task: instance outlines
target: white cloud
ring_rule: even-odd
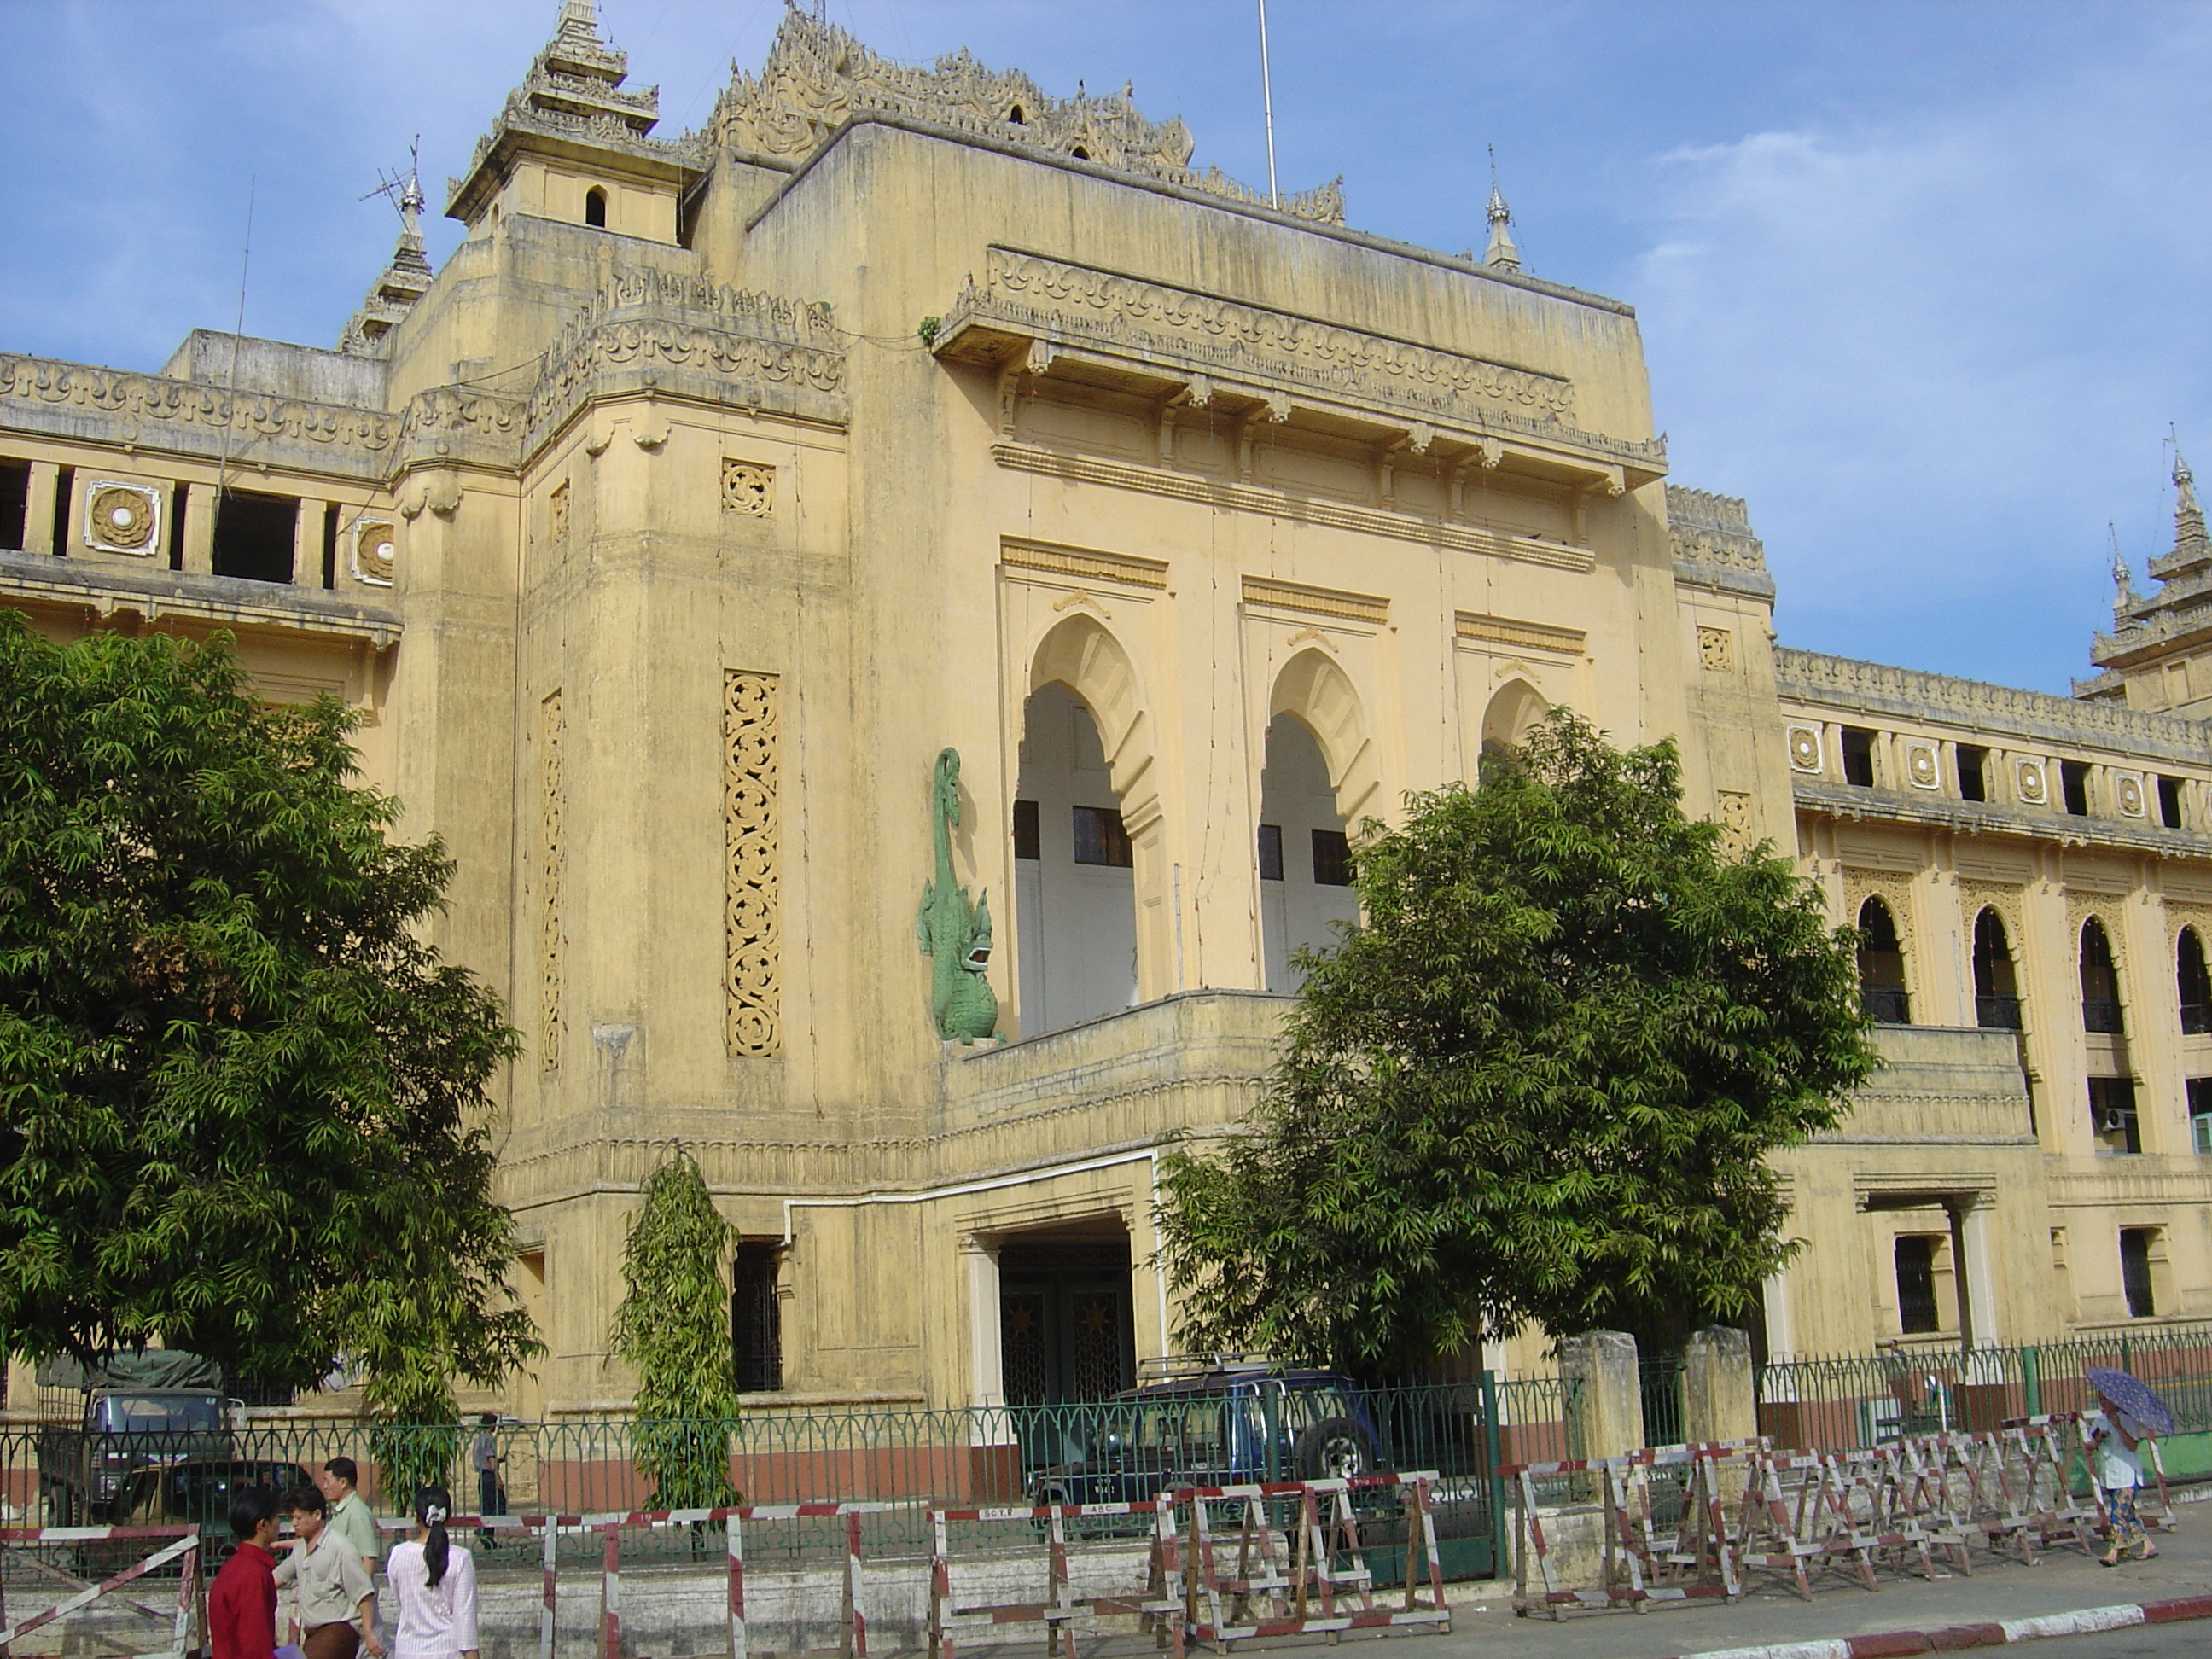
[[[1804,642],[2057,687],[2085,665],[2086,631],[2102,618],[2105,520],[2117,518],[2137,559],[2159,550],[2158,446],[2170,418],[2212,452],[2212,400],[2203,379],[2212,238],[2203,213],[2208,56],[2200,32],[2126,62],[2084,61],[1975,106],[1753,133],[1730,143],[1673,150],[1653,166],[1657,205],[1636,285],[1662,424],[1671,428],[1678,478],[1748,495],[1783,591],[1784,634]]]

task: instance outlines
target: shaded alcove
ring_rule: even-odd
[[[1332,947],[1340,937],[1334,923],[1356,921],[1358,909],[1351,877],[1346,823],[1339,814],[1327,763],[1311,730],[1295,715],[1279,714],[1267,727],[1256,852],[1260,880],[1262,953],[1267,990],[1294,993],[1304,981],[1291,961],[1299,949]]]

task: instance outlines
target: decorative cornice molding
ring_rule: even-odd
[[[380,649],[399,641],[404,625],[398,613],[316,588],[265,583],[196,573],[131,568],[118,563],[0,550],[0,589],[11,603],[34,602],[82,608],[101,617],[125,611],[150,622],[161,617],[179,617],[223,627],[276,629],[350,641]]]
[[[1018,70],[992,71],[963,50],[926,67],[898,64],[878,56],[850,34],[792,9],[787,11],[758,79],[737,70],[710,118],[705,132],[717,144],[771,157],[801,161],[821,150],[845,120],[858,112],[894,113],[1182,185],[1246,204],[1269,205],[1267,196],[1211,167],[1203,174],[1191,172],[1192,137],[1179,118],[1155,124],[1137,111],[1127,87],[1117,96],[1053,99]],[[1336,226],[1344,221],[1341,179],[1283,198],[1279,210],[1291,216]]]
[[[532,453],[583,404],[597,397],[645,391],[842,424],[846,421],[845,360],[827,307],[649,271],[637,271],[610,279],[584,313],[556,337],[524,415],[527,451]]]
[[[400,418],[388,412],[234,392],[201,383],[12,354],[0,354],[0,428],[198,456],[227,454],[233,461],[261,462],[377,479],[385,476],[401,430]]]
[[[1576,572],[1588,572],[1595,567],[1595,555],[1584,548],[1510,537],[1469,526],[1326,501],[1253,485],[1221,482],[1203,476],[1126,465],[1003,441],[993,447],[994,461],[1010,470],[1108,486],[1302,523],[1309,523]]]
[[[1778,647],[1775,653],[1777,690],[1784,700],[1796,699],[1849,710],[1879,711],[1938,723],[1966,726],[1984,732],[2138,755],[2148,754],[2201,764],[2212,763],[2212,736],[2200,722],[2103,702],[2089,702],[1815,653]]]
[[[1460,611],[1455,613],[1455,633],[1456,638],[1579,656],[1583,653],[1587,637],[1585,631],[1476,613]]]
[[[1798,811],[1833,820],[1903,823],[1944,830],[1966,836],[2010,836],[2024,842],[2073,848],[2147,852],[2170,860],[2212,861],[2212,836],[2149,828],[2141,820],[2077,817],[2053,810],[2020,809],[1961,800],[1926,792],[1900,792],[1823,783],[1802,776],[1793,781],[1793,798]]]
[[[1242,596],[1243,603],[1379,626],[1389,621],[1389,600],[1384,598],[1349,592],[1248,574],[1242,580]]]
[[[1775,591],[1764,559],[1763,544],[1752,531],[1745,501],[1669,483],[1666,493],[1670,535],[1678,575],[1701,585],[1741,589],[1771,599]]]
[[[1169,567],[1165,562],[1127,555],[1073,547],[1018,537],[1004,537],[1001,540],[1001,562],[1006,566],[1082,580],[1111,581],[1162,591],[1167,586]]]

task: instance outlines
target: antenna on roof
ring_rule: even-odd
[[[1279,195],[1278,187],[1266,0],[1258,0],[1259,39],[1263,84],[1263,111],[1267,157],[1271,207],[1279,210]]]
[[[241,259],[240,286],[234,332],[234,346],[228,389],[231,404],[226,412],[226,423],[219,456],[216,496],[218,506],[226,489],[228,452],[235,422],[235,399],[250,259],[251,237],[258,179],[258,173],[249,177],[249,193]]]

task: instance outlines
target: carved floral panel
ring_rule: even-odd
[[[780,703],[778,676],[726,669],[724,678],[724,793],[726,830],[726,1042],[732,1056],[766,1056],[781,1051],[781,946],[779,836]]]
[[[389,520],[364,518],[356,520],[351,528],[350,566],[354,578],[368,585],[386,586],[393,584],[396,569],[396,526]]]
[[[161,520],[161,501],[155,489],[139,485],[103,480],[91,483],[87,490],[83,539],[87,546],[99,550],[145,556],[156,551]]]

